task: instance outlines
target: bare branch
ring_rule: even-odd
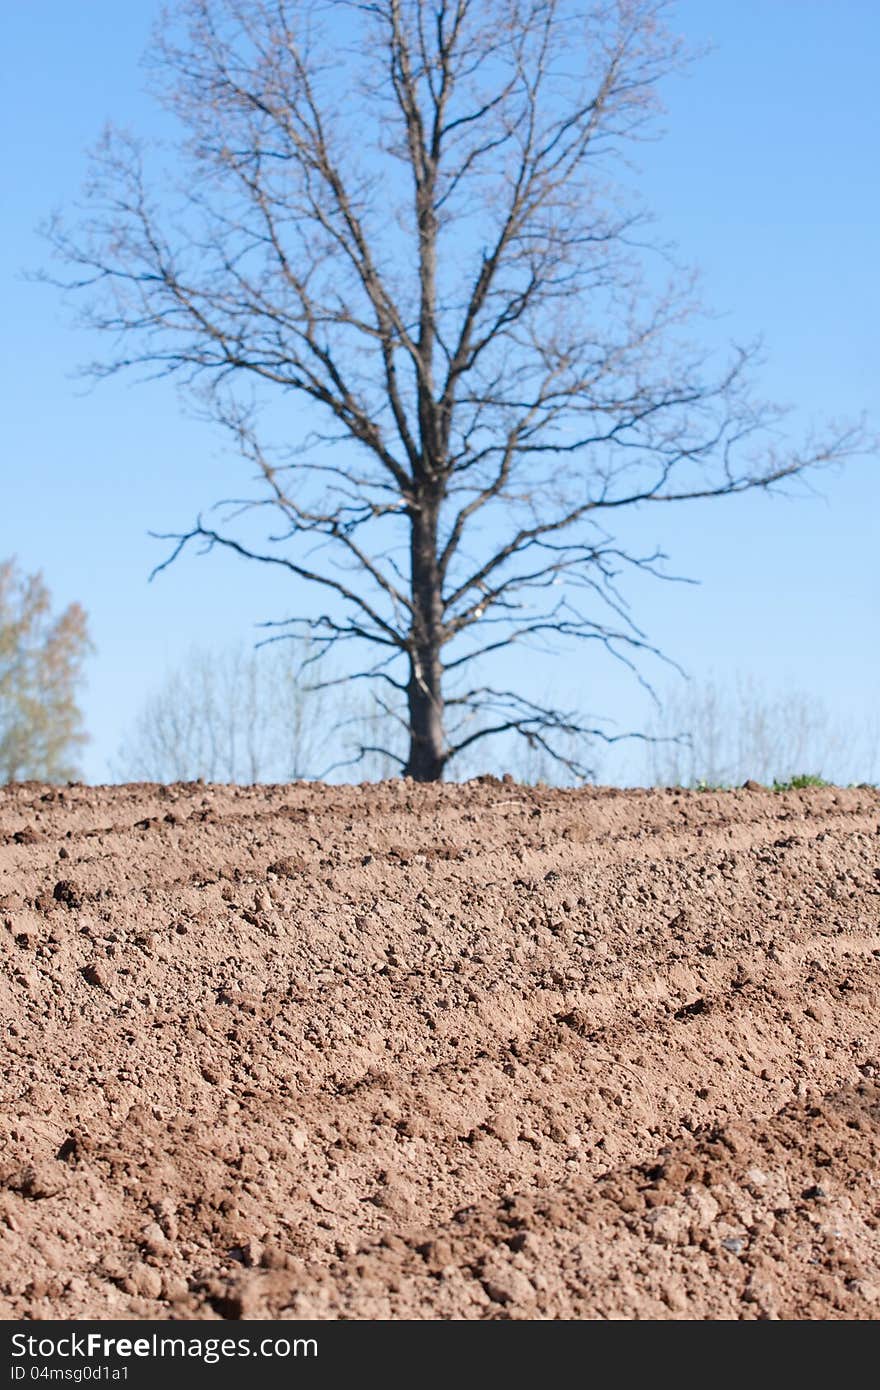
[[[406,635],[399,633],[377,613],[361,595],[334,578],[306,568],[283,556],[261,554],[252,550],[233,538],[224,536],[199,523],[188,532],[176,535],[162,535],[154,533],[156,539],[173,540],[175,544],[173,552],[150,573],[151,580],[175,561],[191,541],[200,539],[204,541],[209,552],[215,545],[229,549],[243,558],[281,567],[300,578],[328,588],[361,611],[383,637],[373,636],[370,640],[382,640],[402,649],[407,645]],[[366,629],[357,635],[367,636]]]

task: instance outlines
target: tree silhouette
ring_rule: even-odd
[[[492,681],[489,661],[507,648],[595,643],[629,664],[652,647],[630,613],[618,581],[628,569],[663,574],[661,554],[642,555],[613,534],[612,519],[624,509],[767,489],[855,448],[855,430],[790,445],[779,432],[780,412],[753,399],[754,346],[734,347],[725,365],[683,337],[694,307],[691,279],[670,270],[662,285],[640,214],[614,179],[628,144],[649,133],[659,83],[684,57],[655,0],[385,0],[307,4],[294,0],[186,0],[166,16],[151,57],[161,96],[181,125],[181,179],[159,198],[148,186],[141,142],[109,130],[98,149],[84,216],[71,232],[56,220],[49,234],[75,269],[67,283],[89,292],[87,320],[115,344],[98,375],[138,366],[185,381],[253,467],[260,489],[174,537],[171,560],[192,542],[274,566],[311,585],[316,600],[280,621],[277,634],[307,635],[319,654],[348,643],[367,655],[349,662],[348,676],[379,683],[408,740],[399,766],[416,780],[438,780],[458,752],[491,735],[516,733],[584,775],[590,739],[612,737],[575,714],[531,700],[527,682]],[[268,507],[277,520],[256,538],[253,522]]]

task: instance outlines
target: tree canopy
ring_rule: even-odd
[[[50,593],[41,574],[25,575],[13,559],[0,563],[0,781],[9,782],[31,779],[52,782],[65,781],[76,776],[78,751],[86,740],[76,693],[83,676],[83,663],[91,648],[85,611],[75,602],[58,615],[53,613]]]

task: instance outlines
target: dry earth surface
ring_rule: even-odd
[[[274,787],[152,786],[53,789],[29,784],[0,792],[0,937],[4,1031],[0,1157],[0,1310],[5,1318],[875,1318],[880,1316],[880,798],[872,788],[794,792],[547,791],[486,779],[463,786]]]

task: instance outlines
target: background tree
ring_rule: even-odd
[[[807,773],[841,783],[874,781],[880,774],[880,724],[866,720],[844,726],[834,721],[820,700],[797,691],[772,691],[756,678],[743,675],[725,681],[712,677],[677,685],[664,695],[662,709],[651,725],[645,773],[649,782],[675,786],[731,786],[752,778],[762,783],[785,782]]]
[[[171,671],[137,715],[123,741],[112,770],[123,781],[139,780],[169,782],[202,780],[234,783],[281,782],[321,776],[335,763],[349,761],[352,743],[372,741],[376,712],[364,701],[354,709],[315,684],[325,684],[320,674],[310,685],[299,676],[304,653],[287,644],[258,651],[235,648],[224,652],[195,647],[180,668]],[[394,765],[373,756],[361,770],[368,776],[391,776]]]
[[[688,343],[682,330],[694,310],[690,278],[670,273],[645,245],[641,215],[613,177],[629,144],[647,133],[661,82],[683,59],[656,0],[335,0],[183,0],[164,17],[151,58],[160,96],[181,125],[181,178],[160,197],[150,190],[140,142],[109,130],[97,153],[84,219],[71,235],[57,221],[50,231],[57,249],[75,266],[73,286],[90,291],[87,319],[116,345],[97,374],[138,366],[175,376],[197,392],[204,411],[227,427],[260,483],[257,493],[174,538],[173,557],[193,541],[280,568],[314,588],[311,607],[297,583],[285,631],[308,635],[321,651],[347,644],[372,654],[349,662],[346,674],[381,685],[385,707],[408,731],[402,771],[421,781],[440,778],[452,759],[488,735],[517,733],[579,774],[588,770],[569,745],[608,736],[576,715],[530,699],[528,680],[487,677],[485,663],[511,646],[594,644],[629,664],[651,649],[618,588],[621,571],[661,572],[661,554],[642,554],[608,529],[627,508],[766,489],[854,448],[852,431],[789,446],[779,431],[780,412],[756,402],[749,379],[755,348],[737,346],[724,364]],[[266,507],[275,513],[275,530],[257,524]]]
[[[0,780],[6,783],[28,779],[57,782],[75,777],[77,749],[87,741],[75,695],[83,674],[83,662],[91,649],[85,611],[75,602],[57,617],[52,614],[51,595],[40,574],[25,576],[13,559],[0,563]]]

